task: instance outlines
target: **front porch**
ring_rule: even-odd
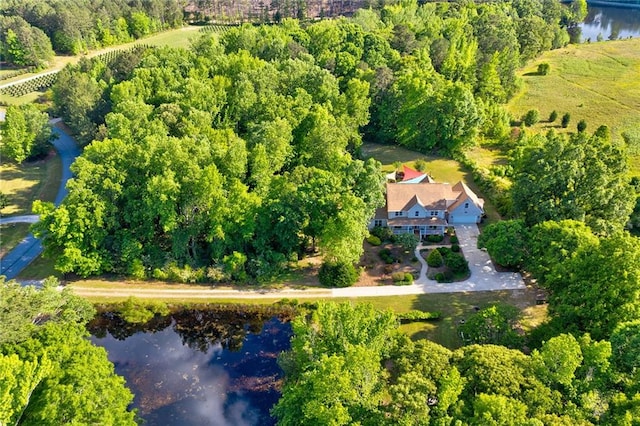
[[[420,238],[421,240],[428,235],[444,235],[445,231],[448,226],[447,222],[443,219],[434,217],[432,218],[418,218],[414,219],[404,218],[396,218],[388,220],[388,225],[392,232],[396,235],[408,233],[412,233]]]

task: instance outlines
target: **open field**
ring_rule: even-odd
[[[538,109],[542,121],[532,127],[534,131],[546,131],[553,128],[560,132],[574,132],[579,121],[584,119],[588,125],[587,131],[593,132],[601,125],[608,125],[615,139],[621,137],[622,132],[636,130],[640,125],[640,38],[626,40],[602,42],[589,44],[571,45],[562,49],[547,52],[520,71],[524,83],[522,91],[509,103],[508,109],[517,120],[530,109]],[[545,76],[536,75],[537,64],[546,62],[550,64],[550,74]],[[560,117],[568,111],[571,115],[571,120],[567,130],[560,127]],[[554,109],[560,114],[555,123],[550,123],[546,120]],[[640,175],[640,157],[635,157],[633,163],[634,171]]]
[[[441,157],[429,156],[394,145],[387,145],[368,143],[362,145],[362,153],[367,158],[372,157],[381,162],[383,171],[387,173],[394,171],[394,162],[401,162],[410,167],[415,167],[414,162],[420,159],[426,161],[427,165],[426,171],[438,182],[455,184],[459,181],[463,181],[477,194],[482,198],[482,193],[476,185],[470,172],[464,169],[461,164],[454,160]],[[491,222],[500,220],[500,216],[490,201],[485,199],[485,211],[487,215],[487,221]]]
[[[61,162],[54,150],[47,159],[19,165],[7,162],[0,164],[0,191],[7,195],[9,203],[0,213],[4,216],[30,214],[33,201],[37,200],[54,201],[60,184],[61,174]]]

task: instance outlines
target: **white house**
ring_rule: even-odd
[[[462,181],[453,186],[447,183],[420,182],[422,183],[387,183],[386,192],[386,206],[376,211],[375,217],[370,224],[370,228],[377,226],[387,226],[392,229],[394,234],[413,233],[421,238],[427,235],[436,234],[443,235],[448,225],[479,223],[484,215],[484,200],[476,196]]]

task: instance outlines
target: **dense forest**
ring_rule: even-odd
[[[36,205],[42,220],[35,230],[50,253],[56,253],[59,270],[86,275],[113,272],[135,276],[197,281],[264,279],[276,274],[288,263],[319,247],[327,261],[353,264],[360,256],[367,223],[383,200],[379,164],[357,160],[362,139],[397,143],[418,150],[453,154],[481,137],[500,139],[510,136],[509,118],[500,105],[517,91],[516,68],[545,50],[564,46],[569,40],[567,28],[582,17],[581,7],[568,8],[555,1],[526,0],[509,3],[464,4],[403,2],[377,10],[360,10],[352,17],[306,24],[286,18],[280,26],[242,26],[194,40],[191,49],[136,49],[107,60],[85,60],[62,71],[52,92],[55,108],[87,148],[74,167],[75,178],[69,185],[70,193],[62,207]]]
[[[639,321],[623,323],[616,327],[607,339],[596,339],[587,334],[558,334],[524,352],[499,345],[509,333],[519,337],[499,306],[476,313],[474,327],[464,329],[484,338],[481,345],[473,342],[453,351],[427,340],[413,341],[397,331],[397,320],[392,313],[377,311],[365,304],[355,305],[322,302],[307,315],[298,316],[293,322],[292,349],[281,357],[280,363],[286,375],[282,397],[272,411],[279,425],[483,425],[637,425],[640,418],[639,357],[640,325]]]
[[[4,0],[0,5],[0,60],[18,66],[44,67],[53,59],[54,53],[75,55],[93,49],[128,42],[162,30],[183,25],[183,10],[180,2],[172,0],[151,0],[137,1],[115,0],[56,0],[52,1],[30,0]]]

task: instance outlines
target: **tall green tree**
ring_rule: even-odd
[[[0,126],[0,133],[2,136],[0,143],[0,153],[18,163],[20,163],[29,158],[35,157],[45,154],[53,137],[47,113],[41,112],[33,103],[19,106],[9,106],[7,109],[4,123]]]

